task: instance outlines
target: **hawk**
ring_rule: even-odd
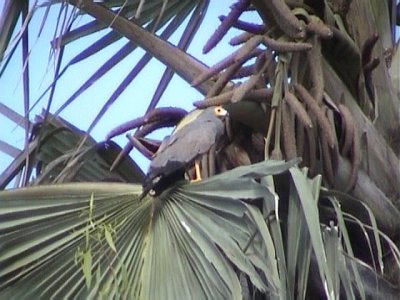
[[[224,132],[224,120],[228,113],[222,106],[217,106],[213,107],[209,107],[203,110],[195,110],[184,117],[174,130],[171,135],[166,137],[153,157],[143,184],[143,192],[146,193],[153,189],[155,195],[160,193],[172,184],[180,179],[184,179],[184,175],[187,169],[195,163],[196,176],[196,180],[200,180],[200,172],[197,160],[204,154],[208,152],[213,145],[220,139]]]

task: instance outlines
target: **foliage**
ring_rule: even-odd
[[[240,270],[259,291],[267,291],[271,298],[284,298],[294,295],[296,281],[306,284],[309,273],[311,253],[315,254],[321,279],[327,282],[328,294],[339,295],[339,281],[346,285],[346,298],[352,298],[356,293],[353,286],[348,284],[349,278],[355,278],[358,292],[364,294],[364,284],[361,280],[356,261],[348,262],[344,250],[351,251],[345,223],[320,227],[315,203],[318,199],[320,178],[310,180],[296,168],[291,169],[291,183],[288,203],[282,203],[275,192],[271,175],[281,173],[294,163],[268,161],[235,169],[194,184],[184,184],[166,191],[157,198],[148,197],[138,200],[141,189],[138,185],[85,183],[45,186],[1,192],[2,246],[2,297],[37,297],[46,298],[52,296],[98,297],[98,296],[159,299],[167,295],[172,298],[229,296],[238,299],[244,292],[235,270]],[[289,224],[281,229],[278,211],[281,205],[289,205]],[[255,199],[262,199],[263,213],[254,206]],[[305,295],[306,287],[300,286],[299,293]],[[342,244],[339,233],[348,241]],[[256,182],[256,178],[263,178],[264,184]],[[287,230],[287,237],[281,230]],[[400,260],[400,252],[395,255]]]
[[[19,117],[2,104],[0,112],[26,128],[25,149],[19,152],[3,141],[0,149],[15,154],[15,160],[0,178],[2,189],[13,179],[21,189],[0,191],[0,296],[7,298],[12,295],[39,297],[172,298],[296,298],[396,298],[400,291],[400,258],[398,234],[400,227],[400,177],[398,144],[400,93],[398,82],[399,50],[394,37],[396,1],[284,1],[240,0],[235,3],[204,47],[203,52],[209,52],[232,27],[243,32],[229,42],[239,48],[214,66],[208,67],[185,52],[203,19],[210,1],[105,1],[101,4],[86,0],[61,2],[59,27],[52,45],[58,52],[55,79],[43,96],[49,96],[48,107],[34,123],[30,123],[28,27],[32,14],[38,7],[29,10],[28,1],[7,1],[1,18],[0,53],[3,73],[19,42],[23,48],[24,117]],[[226,135],[220,145],[202,158],[203,181],[199,183],[179,182],[158,197],[138,198],[143,173],[127,154],[135,147],[150,157],[160,144],[146,136],[158,128],[175,125],[185,112],[175,108],[155,108],[175,72],[205,96],[193,104],[198,108],[223,104],[230,114]],[[98,144],[90,137],[91,131],[127,86],[153,57],[167,66],[144,116],[111,130],[108,138],[137,128],[123,149],[109,140]],[[147,50],[141,60],[109,97],[87,131],[83,132],[57,116],[113,66],[138,47]],[[67,69],[121,38],[127,39],[126,44],[88,78],[74,94],[55,112],[51,109],[55,89]],[[61,68],[64,47],[108,26],[112,29]],[[189,20],[176,47],[167,41],[171,35],[188,16]],[[259,15],[263,22],[254,24],[239,19],[247,9]],[[90,15],[94,20],[76,28],[72,25],[81,14]],[[24,22],[15,40],[10,40],[20,14]],[[49,10],[56,1],[39,4]],[[302,157],[300,166],[295,165],[294,157]]]

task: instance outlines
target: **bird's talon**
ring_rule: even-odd
[[[203,179],[199,178],[194,179],[190,180],[190,183],[196,183],[201,181]]]

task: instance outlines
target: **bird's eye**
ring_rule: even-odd
[[[223,113],[223,109],[220,107],[216,107],[215,110],[216,114],[219,115]]]
[[[215,116],[219,117],[220,118],[225,118],[227,116],[227,112],[223,107],[219,106],[217,107],[215,107],[214,110]]]

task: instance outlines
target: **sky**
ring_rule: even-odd
[[[102,141],[109,130],[122,123],[143,115],[152,96],[155,88],[164,70],[164,66],[153,59],[147,67],[123,93],[94,129],[91,135],[98,141]],[[50,12],[42,33],[38,36],[45,9],[38,9],[35,13],[29,28],[29,34],[30,54],[29,58],[30,78],[30,102],[34,103],[52,81],[54,73],[54,58],[51,54],[50,42],[54,36],[54,30],[59,11],[59,7],[53,7]],[[62,112],[61,116],[81,129],[86,130],[103,104],[144,53],[140,48],[118,64],[80,96],[75,102]],[[95,55],[69,68],[57,85],[52,108],[53,112],[78,89],[81,84],[107,59],[113,55],[128,40],[122,39]],[[229,6],[226,1],[214,1],[210,4],[206,18],[188,52],[207,64],[212,65],[221,59],[235,48],[228,45],[229,39],[239,32],[235,30],[231,30],[217,48],[213,50],[207,55],[203,55],[201,49],[211,34],[220,22],[217,16],[229,13]],[[23,115],[22,72],[21,47],[18,48],[4,74],[0,79],[0,101],[19,113]],[[176,106],[189,110],[193,109],[192,102],[203,99],[201,94],[177,76],[174,77],[158,106]],[[0,140],[6,141],[19,149],[23,149],[24,139],[24,131],[12,122],[0,115]],[[63,60],[64,64],[81,51],[108,31],[107,29],[72,43],[66,47]],[[46,107],[48,97],[44,97],[34,108],[30,114],[30,121]],[[0,152],[0,173],[4,170],[13,158]],[[146,170],[149,162],[134,151],[133,155],[143,170]],[[122,146],[127,142],[126,137],[122,135],[114,140]],[[88,17],[82,17],[75,26],[83,25],[88,21]],[[171,39],[171,43],[177,43],[179,36],[175,34]],[[155,135],[161,139],[167,131],[163,131]],[[255,16],[246,16],[251,20]],[[1,7],[5,0],[0,0]]]

